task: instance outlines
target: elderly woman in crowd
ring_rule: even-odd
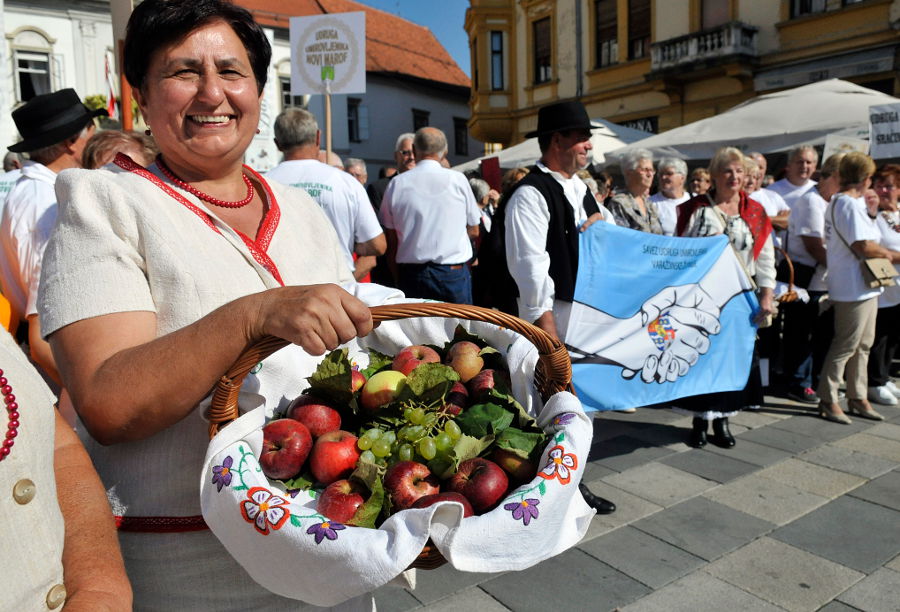
[[[879,244],[882,234],[867,213],[863,195],[875,170],[875,164],[867,155],[857,152],[849,152],[841,161],[839,167],[840,191],[831,201],[825,215],[829,298],[834,303],[834,336],[825,360],[818,390],[820,417],[845,425],[851,422],[838,403],[838,387],[846,377],[847,406],[851,413],[872,420],[883,420],[882,416],[872,409],[867,398],[867,369],[869,352],[874,341],[878,307],[878,298],[882,292],[882,287],[872,288],[866,283],[860,265],[861,258],[886,257],[896,264],[900,261],[900,251],[889,250]]]
[[[617,225],[655,234],[663,234],[657,207],[649,198],[649,192],[652,185],[655,172],[653,166],[652,153],[645,149],[636,149],[627,153],[621,160],[621,164],[626,184],[625,190],[617,194],[610,199],[607,205],[615,220]]]
[[[685,189],[685,183],[687,175],[687,165],[683,160],[673,157],[664,157],[657,163],[658,185],[659,189],[657,193],[650,197],[650,202],[654,203],[657,207],[661,225],[664,234],[670,236],[674,235],[677,217],[677,206],[689,200],[691,196]]]
[[[886,405],[896,405],[900,396],[900,389],[890,380],[890,369],[900,338],[900,285],[887,287],[879,298],[874,341],[869,355],[868,372],[868,397],[870,401]],[[879,198],[879,210],[876,220],[876,224],[881,235],[880,244],[889,250],[900,251],[900,210],[898,210],[898,198],[900,198],[900,164],[887,164],[873,175],[874,190]]]
[[[207,447],[207,427],[196,406],[247,346],[267,335],[279,336],[317,356],[373,329],[369,308],[337,285],[355,286],[332,225],[305,191],[268,182],[241,161],[256,132],[271,53],[267,36],[246,10],[221,0],[143,0],[130,16],[125,45],[125,72],[141,110],[157,141],[161,156],[147,169],[121,155],[112,167],[63,173],[58,180],[59,222],[46,250],[39,303],[42,324],[81,422],[77,426],[101,476],[120,526],[120,542],[138,610],[296,610],[305,604],[274,595],[256,584],[218,542],[201,517],[196,479]],[[347,606],[371,607],[370,597],[348,601]]]
[[[772,226],[762,206],[743,191],[745,166],[745,158],[737,148],[727,147],[716,152],[709,165],[713,187],[710,192],[693,198],[679,207],[677,233],[682,236],[698,237],[725,234],[739,259],[757,285],[760,309],[755,322],[760,323],[776,312],[773,294],[775,284],[774,251],[772,240]],[[756,354],[747,385],[744,390],[695,396],[675,401],[675,407],[690,410],[694,415],[692,431],[689,440],[690,446],[701,447],[706,444],[709,420],[713,425],[712,443],[725,448],[734,446],[735,440],[729,429],[728,418],[744,407],[762,404],[762,390]]]
[[[710,174],[707,168],[700,167],[693,170],[690,175],[690,179],[689,183],[690,187],[690,193],[695,196],[705,194],[710,189],[711,183]]]
[[[818,404],[819,398],[815,391],[826,354],[833,335],[833,310],[829,308],[822,312],[820,304],[827,294],[827,265],[825,241],[825,214],[829,200],[840,190],[839,165],[844,153],[839,153],[829,157],[821,167],[819,183],[795,201],[789,220],[786,250],[793,264],[795,285],[807,290],[810,300],[806,303],[798,301],[783,304],[784,324],[783,340],[784,354],[783,369],[786,379],[788,398],[805,403]]]
[[[87,169],[95,169],[110,163],[120,152],[128,156],[134,161],[146,167],[152,163],[158,152],[152,137],[133,131],[128,132],[119,130],[104,130],[95,133],[86,143],[82,156],[82,166]]]

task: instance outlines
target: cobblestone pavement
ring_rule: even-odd
[[[633,414],[605,413],[596,415],[594,442],[584,478],[593,491],[617,503],[615,514],[595,517],[587,535],[577,547],[527,570],[500,574],[467,574],[448,567],[419,573],[416,590],[385,587],[375,593],[379,612],[426,611],[605,611],[751,610],[900,611],[900,408],[873,405],[887,420],[875,423],[854,416],[852,425],[840,425],[818,418],[813,407],[769,396],[760,412],[743,412],[730,420],[738,443],[733,449],[692,449],[685,444],[691,418],[660,408],[642,408]]]

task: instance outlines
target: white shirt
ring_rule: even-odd
[[[796,185],[790,182],[786,177],[773,183],[765,188],[774,192],[781,196],[785,203],[791,208],[797,199],[817,184],[815,181],[809,180],[805,181],[802,185]]]
[[[0,174],[0,206],[5,201],[9,193],[14,185],[21,176],[21,169],[16,169]]]
[[[363,187],[356,179],[344,171],[312,159],[285,161],[266,173],[266,177],[278,182],[305,190],[316,200],[334,226],[350,267],[354,269],[353,253],[356,243],[366,242],[380,235],[382,231],[375,212]]]
[[[880,244],[886,248],[895,251],[900,251],[900,216],[900,212],[879,211],[876,221],[876,225],[881,235]],[[900,285],[895,285],[884,288],[884,292],[879,297],[879,308],[891,307],[900,304]],[[894,264],[899,275],[900,273],[900,265]]]
[[[20,320],[37,313],[36,302],[44,249],[56,222],[57,200],[54,187],[58,175],[40,163],[33,163],[22,168],[22,178],[15,185],[7,198],[0,220],[0,289],[10,302],[12,310]]]
[[[396,230],[398,242],[396,258],[397,263],[433,263],[451,265],[464,263],[472,258],[472,249],[466,227],[478,226],[481,214],[465,175],[459,172],[443,168],[437,161],[427,159],[418,162],[414,168],[395,177],[389,184],[381,204],[379,216],[384,227]]]
[[[791,209],[780,195],[773,190],[763,189],[758,190],[747,196],[759,203],[765,208],[768,217],[774,217],[785,211],[790,211]],[[773,227],[774,233],[774,246],[781,249],[787,232]]]
[[[670,236],[674,236],[676,228],[677,218],[677,206],[692,198],[686,190],[680,198],[668,198],[660,191],[649,197],[649,201],[656,204],[660,221],[664,235]]]
[[[874,222],[868,215],[864,199],[851,197],[844,194],[838,194],[831,202],[826,210],[825,219],[825,229],[827,249],[827,266],[829,271],[827,282],[830,298],[837,302],[850,302],[866,300],[879,296],[882,292],[882,288],[871,289],[865,284],[860,266],[860,260],[850,248],[853,243],[863,240],[879,241],[881,235]]]
[[[533,322],[546,312],[552,311],[556,320],[557,332],[561,338],[565,337],[571,303],[555,299],[555,285],[549,274],[550,258],[546,249],[547,233],[549,229],[550,214],[547,202],[535,187],[527,185],[517,188],[507,204],[505,219],[507,266],[519,289],[518,306],[519,317],[529,322]],[[562,187],[567,200],[573,209],[576,228],[585,222],[587,215],[582,203],[588,187],[578,176],[567,178],[538,162],[536,167],[541,171],[550,174]],[[606,210],[604,218],[613,216]]]
[[[802,238],[805,236],[824,239],[825,233],[825,214],[828,204],[821,196],[817,189],[812,189],[795,201],[789,220],[787,247],[788,254],[793,262],[816,267],[808,289],[814,291],[823,291],[827,290],[826,280],[827,268],[817,262],[813,256],[808,252]]]

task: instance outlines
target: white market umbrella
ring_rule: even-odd
[[[601,119],[591,119],[596,124],[601,124],[600,128],[592,130],[591,144],[592,148],[592,157],[591,162],[595,164],[603,163],[605,152],[620,148],[624,145],[647,137],[651,133],[615,124]],[[481,157],[453,167],[454,170],[465,172],[478,169],[482,160],[491,157],[499,157],[501,168],[509,168],[532,165],[541,157],[537,138],[533,137],[513,146],[503,149],[499,153]]]
[[[656,157],[673,156],[688,160],[697,159],[710,159],[716,150],[724,146],[734,146],[744,151],[758,151],[764,154],[784,152],[801,145],[823,145],[828,134],[869,139],[869,106],[900,103],[898,98],[839,79],[832,79],[760,96],[746,101],[720,114],[679,127],[608,152],[607,158],[620,159],[626,152],[639,148],[649,149]]]

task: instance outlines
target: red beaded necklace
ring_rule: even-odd
[[[157,164],[161,172],[171,181],[177,186],[204,201],[217,206],[234,209],[244,207],[252,201],[255,191],[252,183],[248,177],[242,173],[242,178],[247,188],[247,195],[244,199],[236,201],[227,201],[216,198],[205,193],[195,188],[176,176],[172,170],[167,166],[161,156],[157,156]]]
[[[4,441],[0,447],[0,462],[7,457],[10,453],[18,432],[19,422],[19,414],[15,396],[13,390],[4,374],[3,370],[0,370],[0,392],[4,397],[9,420],[7,430]]]

